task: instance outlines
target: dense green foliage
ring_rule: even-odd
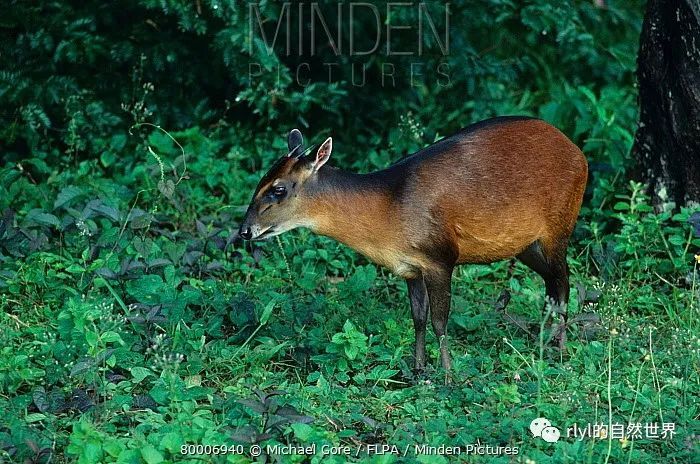
[[[258,35],[249,47],[249,8],[234,1],[135,0],[119,2],[11,2],[0,20],[0,104],[4,108],[0,133],[0,405],[0,462],[249,462],[249,455],[182,456],[182,444],[320,444],[350,445],[355,460],[398,463],[402,458],[354,453],[359,444],[464,446],[473,443],[520,446],[517,462],[691,462],[697,451],[699,340],[698,336],[700,215],[687,209],[652,212],[640,186],[625,179],[637,116],[633,74],[642,10],[641,2],[613,2],[604,10],[587,1],[452,1],[450,53],[444,57],[434,45],[421,56],[336,56],[325,46],[313,57],[268,52]],[[410,372],[413,336],[404,282],[334,242],[299,231],[250,247],[235,239],[238,221],[263,170],[285,150],[284,136],[291,127],[300,127],[315,141],[332,133],[336,148],[332,164],[360,171],[376,170],[472,121],[499,114],[535,114],[558,126],[583,148],[592,166],[589,187],[570,253],[574,286],[570,307],[574,322],[565,356],[547,344],[549,318],[541,312],[544,286],[538,277],[519,265],[509,280],[507,263],[459,268],[455,281],[451,333],[455,383],[446,386],[438,368],[418,379]],[[675,422],[674,437],[642,440],[564,439],[553,445],[529,436],[530,420],[545,415],[563,431],[574,424]],[[414,87],[405,76],[395,87],[383,87],[376,71],[389,61],[404,73],[416,59],[425,66]],[[270,36],[281,11],[281,2],[263,1],[259,5]],[[366,86],[352,86],[352,63],[369,65]],[[294,83],[296,66],[311,61],[308,87]],[[506,314],[493,305],[504,287],[514,295]],[[439,63],[449,63],[451,86],[436,85]],[[396,49],[415,49],[415,37],[397,35]],[[403,9],[395,17],[404,24],[415,22],[416,9]],[[248,81],[251,60],[270,72]],[[409,454],[408,461],[447,462],[447,458]],[[338,73],[330,83],[323,62],[338,62]],[[503,456],[474,458],[472,462],[513,462]],[[370,28],[373,18],[357,16],[357,29]],[[334,29],[335,4],[323,8]],[[437,344],[429,337],[429,355],[436,360]],[[430,3],[437,21],[443,5]],[[363,34],[357,47],[372,48]],[[346,462],[344,457],[326,458],[322,462]]]

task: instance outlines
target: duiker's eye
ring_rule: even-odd
[[[273,188],[273,195],[277,198],[282,198],[287,195],[287,191],[286,187],[280,185]]]

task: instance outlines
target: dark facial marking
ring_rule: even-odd
[[[254,194],[254,198],[258,196],[262,189],[266,187],[277,178],[280,178],[289,173],[297,161],[295,158],[289,158],[285,156],[277,160],[259,182]]]

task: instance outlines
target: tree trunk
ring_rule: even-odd
[[[649,0],[641,34],[637,74],[639,85],[640,120],[634,143],[633,154],[637,160],[637,176],[649,185],[651,195],[657,207],[672,200],[679,206],[700,203],[700,0]]]

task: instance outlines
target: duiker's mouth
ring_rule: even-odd
[[[263,240],[270,237],[274,235],[275,230],[274,227],[268,227],[262,231],[257,235],[250,240]]]

